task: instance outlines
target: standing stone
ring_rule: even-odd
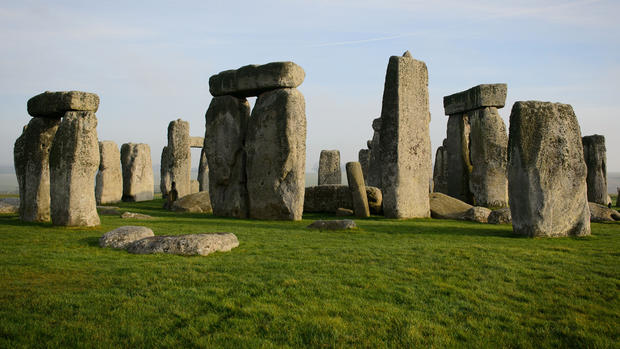
[[[191,180],[190,183],[190,194],[198,193],[200,190],[200,188],[198,180]]]
[[[176,188],[178,193],[178,197],[182,197],[191,193],[191,155],[190,146],[189,123],[180,119],[169,122],[168,131],[168,146],[170,153],[170,180],[176,183]]]
[[[469,179],[472,168],[469,153],[469,144],[470,124],[467,116],[462,114],[449,115],[447,130],[447,145],[446,149],[448,166],[447,171],[447,185],[448,195],[467,203],[473,203],[473,195],[470,190],[469,185]]]
[[[469,119],[470,125],[470,142],[469,151],[472,169],[469,177],[471,190],[475,205],[487,207],[505,207],[508,203],[507,180],[506,174],[508,137],[504,123],[495,107],[486,107],[471,112]]]
[[[367,181],[367,185],[378,187],[376,188],[381,188],[382,166],[382,159],[380,145],[381,118],[374,119],[372,124],[373,132],[373,136],[372,140],[368,143],[369,153],[370,151],[369,160],[369,165]]]
[[[103,141],[99,143],[100,160],[99,169],[96,178],[96,185],[95,194],[97,204],[106,204],[121,202],[123,188],[122,185],[122,173],[120,163],[120,152],[118,147],[114,141]]]
[[[607,206],[607,184],[606,161],[606,156],[605,137],[601,135],[591,135],[582,138],[584,157],[587,168],[587,193],[588,201]]]
[[[21,220],[31,222],[45,222],[50,220],[50,187],[49,154],[52,143],[60,122],[59,118],[33,118],[24,129],[22,135],[16,140],[14,148],[14,165],[19,187],[19,212]]]
[[[204,146],[206,157],[208,162],[209,190],[214,215],[243,218],[248,217],[248,196],[246,186],[246,176],[244,143],[246,135],[248,121],[250,114],[250,106],[246,99],[229,96],[213,97],[206,113],[206,128]]]
[[[168,193],[171,189],[171,185],[172,181],[171,178],[172,164],[173,162],[170,147],[164,146],[162,150],[160,165],[160,189],[163,198],[166,198]]]
[[[385,216],[389,218],[430,217],[429,195],[429,180],[432,175],[429,127],[430,117],[428,98],[428,74],[426,64],[412,58],[408,50],[402,57],[394,56],[390,57],[386,75],[381,116],[380,149],[383,162],[381,190],[383,194],[383,207]]]
[[[304,195],[305,174],[306,128],[305,101],[303,96],[297,89],[278,89],[259,95],[249,121],[246,144],[247,154],[247,186],[249,198],[250,217],[260,219],[275,219],[298,220],[302,218]],[[215,168],[210,164],[211,171]]]
[[[340,154],[339,150],[322,150],[320,154],[320,158],[318,172],[318,185],[331,184],[341,184]]]
[[[123,195],[122,200],[128,202],[148,201],[153,199],[154,189],[154,184],[152,164],[151,159],[150,148],[148,144],[125,143],[121,147],[121,159],[123,178]]]
[[[95,194],[93,187],[100,160],[98,137],[96,131],[97,121],[94,111],[70,111],[65,113],[59,126],[50,151],[50,181],[51,217],[53,225],[72,226],[95,226],[101,224],[96,208]]]
[[[581,236],[590,234],[590,214],[587,202],[586,171],[579,124],[571,106],[566,104],[531,101],[514,103],[510,117],[510,125],[508,149],[508,180],[509,200],[514,232],[532,237],[539,236],[555,237],[560,236]]]
[[[200,160],[199,164],[198,173],[199,191],[209,191],[209,169],[206,154],[204,146],[201,150]]]
[[[349,188],[351,195],[355,216],[362,218],[368,217],[370,216],[368,203],[361,165],[359,162],[348,162],[346,165],[346,169]]]
[[[442,146],[438,147],[436,154],[435,159],[433,174],[433,192],[438,192],[446,194],[448,193],[448,178],[447,174],[448,166],[448,162],[446,145],[447,141],[445,138]]]
[[[360,149],[358,155],[358,160],[362,166],[362,170],[365,182],[369,181],[368,180],[368,176],[370,157],[369,149]]]

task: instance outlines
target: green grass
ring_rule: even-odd
[[[557,347],[620,347],[620,223],[592,224],[593,235],[585,238],[531,239],[513,235],[510,225],[493,225],[430,219],[398,221],[374,217],[356,221],[360,229],[347,232],[312,231],[304,227],[321,215],[307,215],[302,222],[273,222],[227,219],[199,214],[176,214],[160,210],[163,200],[118,205],[129,210],[156,216],[155,220],[126,220],[102,215],[102,226],[92,229],[72,229],[20,222],[15,215],[0,215],[0,347],[304,347],[511,347],[522,348]],[[166,255],[131,255],[124,251],[98,248],[98,238],[105,232],[122,225],[146,225],[158,235],[225,231],[237,234],[241,245],[227,253],[218,253],[205,257],[186,257]]]

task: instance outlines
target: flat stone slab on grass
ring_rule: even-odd
[[[124,212],[121,216],[122,219],[152,219],[155,218],[149,215],[131,212]]]
[[[227,252],[239,245],[237,237],[231,233],[205,233],[201,234],[195,234],[172,236],[157,236],[149,237],[136,241],[127,247],[127,251],[134,254],[145,254],[162,253],[180,255],[200,255],[204,256],[217,251],[223,252]]]
[[[465,220],[472,221],[480,223],[487,223],[488,221],[489,216],[492,211],[486,207],[474,206],[465,213],[464,218]]]
[[[119,216],[121,215],[120,208],[115,206],[96,206],[99,215],[112,215]]]
[[[204,213],[213,213],[210,198],[208,190],[196,193],[187,195],[175,201],[172,205],[172,211],[179,212]]]
[[[447,195],[440,193],[430,193],[430,203],[431,217],[439,219],[453,219],[460,220],[464,219],[466,212],[472,208],[473,206]]]
[[[346,219],[344,220],[319,220],[315,221],[307,227],[313,229],[326,230],[344,230],[357,228],[356,223],[352,220]]]
[[[250,65],[244,66],[236,70],[230,70],[224,71],[210,77],[209,82],[209,91],[214,96],[232,95],[238,97],[244,97],[257,96],[264,92],[276,89],[287,88],[295,88],[302,84],[305,77],[305,72],[300,66],[292,62],[274,62],[262,65]]]
[[[619,221],[620,221],[620,213],[615,210],[599,204],[591,202],[588,202],[589,207],[590,211],[590,221],[593,222]]]
[[[47,91],[29,99],[27,103],[27,109],[29,114],[34,117],[46,117],[59,118],[63,116],[66,111],[88,111],[97,112],[100,100],[97,94],[79,91],[65,91],[53,92]]]
[[[19,198],[0,198],[0,213],[18,213],[19,211]]]
[[[140,226],[122,226],[106,233],[99,239],[99,243],[100,247],[106,247],[124,249],[132,243],[138,240],[145,238],[155,236],[152,230],[146,227]]]

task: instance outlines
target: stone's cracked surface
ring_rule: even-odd
[[[109,247],[107,248],[125,249],[132,243],[143,238],[155,236],[154,235],[153,231],[149,228],[141,226],[122,226],[104,234],[99,240],[99,246],[104,248]]]
[[[467,90],[444,97],[444,109],[446,115],[451,115],[464,113],[473,110],[488,107],[493,107],[500,108],[504,107],[507,94],[507,84],[499,83],[501,84],[482,84],[471,88]]]
[[[69,111],[88,111],[97,112],[99,104],[99,98],[97,94],[79,91],[67,91],[53,92],[47,91],[29,99],[27,103],[27,109],[29,114],[34,117],[42,117],[59,118]]]
[[[127,252],[135,254],[147,254],[160,253],[180,255],[198,255],[205,256],[215,252],[227,252],[238,246],[239,242],[236,236],[231,233],[205,233],[201,234],[196,234],[169,236],[158,236],[148,237],[135,241],[127,247]]]
[[[121,147],[121,161],[123,177],[123,201],[134,202],[152,200],[154,195],[154,184],[152,164],[151,159],[150,148],[148,144],[125,143]]]
[[[120,152],[118,147],[114,141],[100,141],[99,146],[100,160],[99,169],[96,176],[96,183],[95,194],[97,205],[115,203],[121,201],[123,188],[122,185],[122,172],[120,162]]]
[[[227,95],[242,97],[258,96],[265,92],[277,89],[286,88],[295,88],[302,84],[305,77],[305,72],[300,66],[292,62],[275,62],[262,65],[248,65],[235,70],[230,70],[224,71],[210,77],[209,82],[209,89],[211,94],[217,97]]]
[[[586,179],[587,185],[587,191],[588,201],[603,205],[607,205],[607,184],[606,161],[606,154],[605,137],[601,135],[593,135],[589,136],[584,136],[582,139],[584,154],[584,158],[587,168],[587,175]]]
[[[320,154],[319,166],[318,171],[318,185],[331,184],[341,184],[340,154],[339,150],[322,150]]]

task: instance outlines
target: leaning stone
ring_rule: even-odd
[[[587,200],[586,175],[587,171],[584,158],[579,124],[571,106],[566,104],[531,101],[514,103],[510,117],[508,160],[509,205],[511,210],[513,229],[516,233],[533,237],[581,236],[590,234],[590,216]]]
[[[350,216],[354,215],[354,214],[353,210],[344,208],[337,208],[335,212],[336,216]]]
[[[430,209],[432,218],[443,219],[453,219],[460,220],[464,219],[465,215],[473,206],[470,205],[464,202],[441,193],[435,193],[430,193]]]
[[[339,150],[322,150],[320,154],[320,158],[318,172],[318,185],[331,184],[341,184],[340,154]]]
[[[168,130],[168,146],[170,153],[170,180],[176,184],[176,189],[180,198],[191,193],[191,154],[190,147],[189,122],[178,119],[169,123]]]
[[[201,151],[198,173],[199,191],[209,191],[209,169],[206,154],[204,146]]]
[[[204,140],[204,138],[202,137],[190,137],[190,147],[193,148],[203,148]]]
[[[214,215],[219,216],[243,218],[248,217],[248,196],[246,186],[246,154],[244,148],[248,120],[250,116],[250,106],[245,98],[241,99],[231,96],[213,97],[205,116],[206,122],[206,127],[204,148],[208,162],[209,190]]]
[[[615,210],[599,204],[591,202],[589,202],[590,218],[590,222],[620,221],[620,213]]]
[[[209,87],[210,93],[214,96],[232,95],[238,97],[244,97],[257,96],[262,93],[276,89],[285,88],[294,88],[299,86],[303,81],[305,77],[305,72],[300,66],[292,62],[275,62],[262,65],[248,65],[235,70],[227,70],[215,75],[211,76],[209,80]]]
[[[584,154],[584,158],[587,168],[587,175],[586,179],[587,185],[587,191],[588,201],[603,205],[607,205],[607,187],[606,156],[605,137],[601,135],[592,135],[590,136],[583,136],[582,141]]]
[[[0,213],[5,214],[14,213],[18,213],[19,211],[19,206],[20,202],[19,198],[0,198]]]
[[[28,222],[46,222],[50,220],[50,187],[49,154],[52,143],[61,119],[41,118],[33,118],[24,129],[23,133],[16,141],[14,147],[14,165],[19,188],[20,203],[19,211],[21,220]]]
[[[364,218],[370,216],[367,197],[361,166],[359,162],[348,162],[346,165],[346,169],[349,189],[351,194],[354,212],[357,217]]]
[[[429,126],[430,118],[428,90],[428,75],[426,63],[413,59],[407,51],[402,57],[394,56],[390,57],[386,74],[381,115],[380,150],[383,164],[382,169],[381,188],[383,195],[383,208],[385,216],[389,218],[413,218],[430,216],[428,192],[429,192],[429,180],[432,176]]]
[[[500,108],[504,107],[507,94],[507,84],[482,84],[464,91],[447,96],[444,97],[444,107],[446,115],[452,115],[462,113],[476,109],[488,107],[493,107]]]
[[[154,186],[153,171],[151,159],[150,148],[148,144],[125,143],[121,147],[121,161],[123,177],[123,195],[122,200],[128,202],[135,202],[152,200],[154,195]]]
[[[111,206],[96,206],[99,215],[109,215],[120,216],[121,214],[120,209],[119,207]]]
[[[114,141],[101,141],[99,145],[100,160],[99,169],[96,176],[96,183],[95,194],[97,204],[104,204],[115,203],[121,201],[123,188],[122,185],[122,174],[120,162],[120,152],[118,147]]]
[[[239,245],[237,237],[231,233],[204,233],[202,234],[197,234],[170,236],[156,236],[144,238],[134,242],[128,246],[127,251],[134,254],[146,254],[161,253],[179,255],[200,255],[205,256],[214,252],[227,252]]]
[[[447,159],[447,195],[468,203],[473,203],[473,195],[469,186],[469,181],[472,169],[470,158],[469,148],[470,123],[467,115],[457,114],[455,115],[450,115],[447,126],[447,135],[445,148]]]
[[[358,160],[360,163],[362,167],[362,171],[364,176],[365,183],[368,184],[369,167],[370,157],[369,149],[360,149],[358,153]]]
[[[96,226],[100,224],[100,220],[96,208],[95,192],[93,186],[100,161],[99,146],[96,128],[98,123],[94,112],[86,111],[70,111],[65,114],[59,126],[50,151],[50,192],[51,220],[54,225],[69,226]]]
[[[511,223],[512,219],[511,218],[510,208],[506,207],[500,209],[494,210],[490,213],[488,219],[488,223],[495,224],[506,224]]]
[[[212,213],[212,208],[208,191],[204,191],[187,195],[175,201],[172,205],[172,211],[179,212],[202,213]]]
[[[353,220],[344,219],[346,220],[319,220],[315,221],[307,227],[313,229],[326,230],[343,230],[354,229],[358,227]]]
[[[97,94],[78,91],[69,91],[53,92],[48,91],[30,98],[27,103],[27,109],[29,114],[34,117],[44,117],[59,118],[69,111],[88,111],[97,112],[99,104],[99,98]]]
[[[125,212],[121,214],[121,218],[124,219],[152,219],[155,218],[149,215],[131,212]]]
[[[466,212],[464,216],[464,220],[472,221],[480,223],[487,223],[490,215],[492,211],[489,209],[485,207],[474,206],[467,211]]]
[[[109,248],[124,249],[134,242],[141,239],[154,236],[154,234],[152,230],[146,227],[140,226],[122,226],[106,233],[99,239],[99,246],[104,248],[109,247]]]
[[[301,220],[303,211],[305,176],[306,132],[305,99],[297,89],[279,89],[261,94],[257,100],[248,124],[248,132],[245,147],[247,151],[247,185],[251,218],[268,219]]]

